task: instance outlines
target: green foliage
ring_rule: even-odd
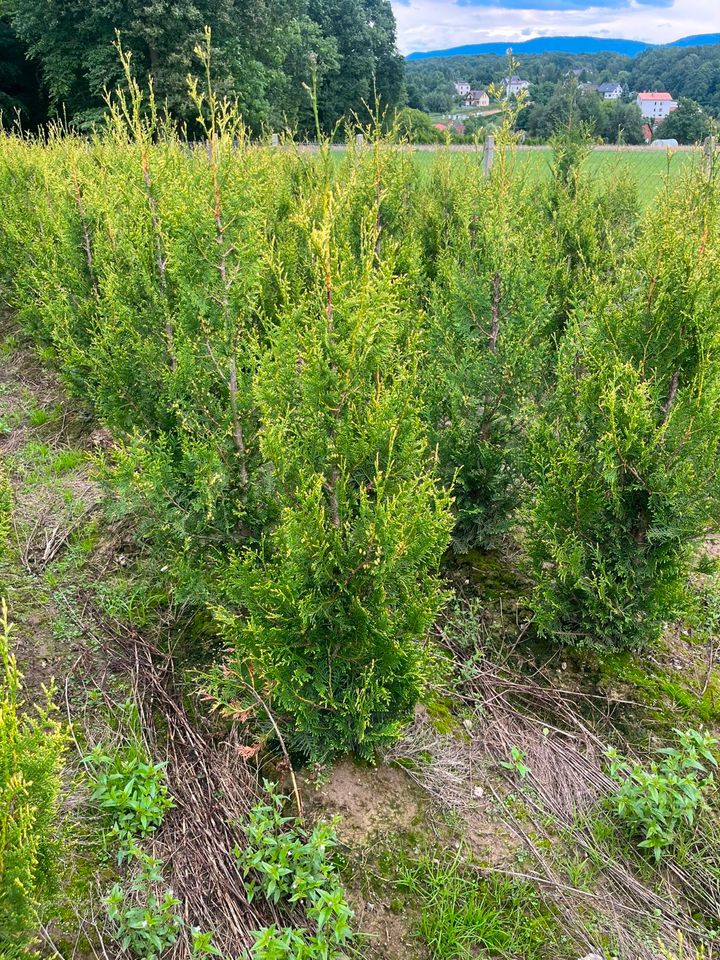
[[[515,150],[518,102],[503,104],[494,169],[486,178],[474,155],[459,165],[447,152],[419,161],[384,138],[381,115],[366,132],[366,146],[336,155],[326,142],[317,153],[253,145],[247,126],[211,85],[210,37],[197,50],[205,84],[191,83],[191,102],[207,147],[191,150],[163,119],[153,96],[144,97],[124,55],[124,86],[113,101],[108,129],[88,142],[53,132],[46,142],[6,134],[0,141],[0,187],[8,199],[0,245],[3,294],[72,390],[89,400],[114,437],[108,474],[121,509],[141,518],[143,590],[125,598],[106,590],[105,605],[140,619],[166,599],[211,633],[220,662],[202,664],[216,698],[232,716],[260,695],[296,750],[319,760],[349,749],[368,757],[396,736],[416,704],[432,668],[425,640],[444,598],[437,570],[453,530],[458,551],[521,540],[535,584],[533,603],[541,634],[588,644],[640,647],[683,607],[692,544],[712,528],[717,512],[717,183],[697,177],[670,189],[641,228],[630,178],[593,178],[586,130],[572,124],[555,143],[552,174],[539,190]],[[74,466],[60,457],[54,470]]]
[[[490,547],[510,528],[519,496],[518,456],[525,405],[542,390],[549,358],[549,338],[553,317],[549,301],[551,277],[542,221],[515,174],[510,117],[497,135],[498,155],[492,176],[483,180],[478,166],[467,167],[462,178],[448,169],[447,178],[432,180],[429,202],[438,198],[438,232],[433,244],[435,278],[429,296],[429,332],[424,375],[427,397],[425,410],[431,442],[438,447],[440,468],[446,483],[454,486],[456,519],[453,544],[460,553],[477,546]],[[527,236],[538,236],[532,259],[526,255]]]
[[[689,729],[685,731],[675,730],[679,745],[664,748],[658,751],[663,757],[646,765],[621,758],[614,749],[608,751],[611,777],[623,780],[609,800],[610,806],[631,833],[640,838],[638,847],[652,853],[657,862],[672,849],[680,838],[695,824],[700,813],[707,809],[707,796],[715,787],[714,768],[718,766],[715,754],[718,741],[706,732]]]
[[[165,781],[165,763],[153,764],[148,760],[142,747],[134,741],[128,741],[117,750],[108,752],[101,744],[83,760],[91,772],[93,790],[91,798],[107,816],[111,825],[107,839],[120,844],[120,860],[125,856],[133,840],[146,837],[160,826],[166,813],[174,805]]]
[[[400,890],[410,895],[412,906],[418,909],[419,933],[429,950],[432,960],[468,960],[479,955],[526,958],[536,960],[549,955],[565,956],[555,919],[541,902],[536,891],[528,884],[492,875],[479,877],[472,868],[464,866],[459,860],[426,856],[418,861],[401,864],[397,884]]]
[[[33,713],[25,712],[21,698],[22,678],[10,648],[11,627],[4,600],[0,620],[0,660],[2,667],[0,678],[0,950],[29,946],[39,918],[50,903],[57,886],[57,870],[62,841],[59,808],[67,734],[55,717],[52,686]]]
[[[620,165],[606,174],[606,180],[597,186],[589,175],[587,166],[591,142],[590,129],[584,124],[571,119],[552,140],[553,158],[550,179],[542,193],[548,222],[552,275],[548,294],[556,313],[556,336],[561,335],[578,300],[584,299],[588,285],[597,277],[611,277],[624,261],[626,249],[634,242],[638,221],[638,212],[636,191]]]
[[[399,111],[396,117],[396,129],[399,139],[414,144],[435,144],[443,142],[443,133],[436,128],[428,114],[416,109],[406,107]]]
[[[572,89],[568,81],[580,84],[621,83],[624,91],[623,100],[604,102],[593,90],[581,91],[577,101],[577,111],[585,121],[595,120],[595,135],[613,143],[617,142],[617,121],[621,122],[628,143],[640,142],[630,137],[640,123],[633,92],[649,90],[668,90],[677,98],[690,98],[696,101],[712,116],[720,116],[720,45],[666,46],[647,50],[634,57],[608,52],[592,54],[554,53],[521,55],[518,73],[531,82],[532,109],[524,112],[519,122],[524,130],[533,130],[546,139],[555,134],[569,119],[567,105]],[[409,104],[413,107],[430,112],[450,110],[459,103],[452,82],[464,78],[474,87],[486,87],[506,75],[504,55],[487,54],[411,60],[406,62]]]
[[[697,102],[683,97],[679,102],[678,107],[659,124],[654,133],[656,139],[675,139],[681,144],[695,144],[700,143],[711,134],[712,122],[710,117]]]
[[[0,565],[11,551],[11,539],[14,535],[12,524],[12,487],[4,464],[0,461]]]
[[[323,126],[329,131],[340,121],[358,113],[367,117],[366,104],[373,104],[376,93],[383,108],[397,104],[403,93],[402,61],[396,50],[395,19],[389,0],[207,0],[142,3],[135,0],[111,8],[100,0],[73,6],[58,0],[12,4],[8,16],[0,21],[0,49],[7,47],[15,69],[7,78],[0,72],[0,107],[20,107],[35,122],[44,106],[38,87],[48,94],[52,115],[65,117],[83,129],[105,117],[104,92],[123,82],[123,70],[112,45],[118,32],[140,75],[150,78],[159,101],[166,104],[173,118],[194,121],[186,93],[186,78],[195,68],[193,52],[206,27],[212,28],[218,90],[236,102],[246,122],[257,132],[266,124],[308,130],[313,124],[302,84],[310,82],[312,61],[319,65]],[[22,55],[35,63],[39,78],[24,64],[17,63]]]
[[[526,514],[525,542],[536,584],[534,604],[539,632],[575,643],[637,647],[657,637],[663,623],[681,613],[692,544],[716,523],[718,502],[717,471],[719,381],[717,363],[718,243],[715,190],[700,180],[683,185],[646,223],[633,251],[609,273],[587,277],[582,295],[576,286],[574,320],[560,347],[555,394],[533,422],[529,435],[528,475],[534,487]]]
[[[394,274],[396,251],[389,239],[378,257],[378,198],[371,199],[358,224],[359,232],[339,214],[344,201],[340,185],[327,189],[318,221],[309,225],[311,271],[304,300],[290,304],[279,317],[254,381],[256,405],[261,420],[260,451],[274,467],[279,518],[256,553],[232,558],[224,575],[226,595],[243,616],[228,607],[219,614],[240,671],[249,656],[272,693],[274,708],[291,715],[297,748],[317,760],[347,749],[368,757],[399,734],[399,722],[409,718],[423,684],[427,661],[421,642],[438,610],[442,596],[436,572],[449,532],[448,497],[436,481],[421,422],[416,356],[420,348],[404,280]],[[221,698],[236,697],[231,674],[220,683]]]
[[[297,819],[283,816],[282,812],[286,799],[275,792],[271,784],[265,783],[270,797],[270,803],[255,805],[244,828],[247,841],[247,847],[236,851],[239,865],[243,872],[250,901],[260,892],[272,903],[284,905],[301,904],[313,925],[312,929],[280,928],[274,925],[257,932],[251,955],[256,960],[337,960],[345,955],[344,949],[351,941],[353,936],[350,924],[352,913],[340,884],[337,864],[333,853],[338,843],[332,825],[320,822],[308,834]]]
[[[108,917],[112,925],[115,937],[122,949],[144,960],[156,960],[176,942],[183,927],[183,920],[178,911],[181,905],[179,901],[168,888],[157,894],[155,887],[162,884],[161,861],[146,854],[134,845],[130,852],[132,866],[137,861],[137,867],[127,888],[116,882],[105,901]],[[204,954],[195,951],[194,956],[210,956],[206,948],[197,948],[204,950]]]

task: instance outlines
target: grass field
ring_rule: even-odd
[[[586,162],[587,170],[602,178],[610,176],[622,179],[629,177],[636,181],[641,203],[649,204],[658,194],[668,177],[671,183],[699,162],[699,152],[688,150],[673,151],[669,156],[666,150],[638,149],[609,149],[592,151]],[[518,150],[515,161],[518,173],[532,180],[540,180],[548,175],[552,158],[552,151],[549,147],[536,149]],[[475,151],[451,151],[454,163],[468,163],[480,166],[482,159],[482,149]],[[416,156],[420,165],[429,167],[439,151],[445,148],[439,147],[435,149],[418,150]]]

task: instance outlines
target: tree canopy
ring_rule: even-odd
[[[15,105],[36,123],[41,94],[47,94],[49,115],[64,115],[80,127],[98,119],[104,111],[104,92],[122,82],[122,70],[115,45],[118,35],[138,78],[151,77],[158,102],[182,120],[188,113],[187,77],[197,66],[193,53],[207,25],[212,31],[214,81],[219,92],[238,100],[244,118],[256,131],[264,125],[308,129],[312,126],[307,91],[313,69],[317,69],[321,121],[327,130],[344,117],[356,114],[368,118],[367,105],[395,106],[404,95],[403,63],[396,49],[395,20],[388,0],[118,0],[25,0],[13,4],[0,24],[0,48],[9,50],[0,75],[0,101],[6,110]]]
[[[679,103],[678,108],[662,121],[656,131],[656,137],[666,139],[676,138],[680,144],[694,144],[703,140],[709,135],[711,128],[711,121],[708,115],[697,102],[687,98],[682,98]]]

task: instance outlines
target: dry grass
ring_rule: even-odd
[[[449,628],[439,630],[438,639],[453,656],[464,678],[456,689],[439,691],[454,697],[465,722],[450,734],[439,733],[426,715],[420,715],[390,757],[410,768],[411,774],[437,802],[458,811],[469,826],[478,815],[478,793],[495,801],[489,816],[499,818],[513,838],[515,852],[523,849],[532,866],[506,866],[496,858],[489,869],[532,881],[560,914],[568,933],[591,953],[600,944],[613,944],[617,956],[634,960],[654,960],[658,957],[657,937],[670,944],[681,930],[689,948],[707,941],[707,930],[696,917],[720,916],[720,890],[708,861],[718,856],[711,829],[697,832],[693,856],[680,862],[670,859],[656,872],[621,838],[604,801],[617,787],[606,771],[606,745],[623,742],[613,720],[624,706],[638,706],[581,689],[560,686],[557,677],[527,666],[514,648],[497,662],[480,655],[468,667],[468,652]]]

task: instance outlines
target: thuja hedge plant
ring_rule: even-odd
[[[162,566],[170,594],[187,608],[210,610],[227,640],[226,668],[216,674],[215,692],[221,700],[233,699],[251,676],[300,749],[317,758],[350,748],[367,755],[394,736],[418,699],[428,667],[424,638],[443,598],[436,573],[451,527],[449,495],[438,481],[435,459],[421,420],[422,255],[411,225],[418,180],[408,160],[379,142],[363,153],[349,151],[339,171],[326,148],[319,156],[257,148],[247,141],[240,118],[208,88],[190,90],[208,140],[202,148],[184,143],[163,125],[128,73],[128,93],[112,106],[108,131],[88,143],[62,136],[43,143],[7,136],[0,147],[0,179],[15,199],[2,240],[3,283],[9,299],[71,388],[90,400],[116,438],[112,478],[123,500],[148,519],[146,533]]]
[[[664,623],[682,612],[693,548],[718,526],[718,450],[720,442],[720,370],[718,185],[696,178],[681,185],[646,222],[636,247],[628,253],[625,267],[610,279],[597,277],[573,315],[572,323],[559,351],[556,389],[530,430],[528,467],[532,485],[526,511],[526,546],[536,584],[534,601],[539,632],[577,644],[637,648],[657,637]]]
[[[278,707],[295,717],[297,744],[309,755],[323,758],[341,748],[367,756],[394,738],[420,696],[429,663],[422,642],[438,611],[442,594],[435,571],[450,534],[449,496],[437,482],[420,418],[420,392],[416,368],[419,349],[412,299],[393,269],[394,245],[386,241],[382,259],[378,257],[379,213],[371,208],[362,227],[360,256],[354,257],[342,218],[340,188],[326,187],[323,217],[312,232],[313,281],[304,303],[289,305],[274,331],[254,385],[261,425],[260,444],[267,461],[273,463],[280,511],[278,523],[265,536],[258,552],[235,557],[224,575],[225,590],[242,614],[225,611],[223,617],[234,663],[242,678],[249,654]],[[225,690],[242,696],[226,675]]]
[[[478,177],[476,168],[448,169],[454,208],[453,221],[446,226],[429,293],[427,347],[423,370],[426,397],[424,413],[431,442],[438,450],[441,475],[454,494],[453,546],[460,554],[472,548],[496,547],[511,527],[522,494],[518,455],[523,443],[525,414],[530,400],[542,396],[552,368],[551,248],[541,207],[533,204],[528,186],[516,175],[511,116],[497,135],[498,156],[490,178]]]
[[[57,889],[60,859],[62,854],[60,805],[67,732],[57,719],[52,688],[48,689],[34,711],[24,705],[22,697],[22,677],[11,648],[11,627],[5,600],[0,604],[0,956],[13,960],[28,956],[35,939],[34,934],[53,902]]]
[[[0,188],[7,199],[0,239],[0,281],[5,296],[71,389],[88,399],[115,437],[111,478],[124,508],[147,520],[142,530],[176,608],[210,615],[226,647],[211,684],[217,699],[231,707],[251,684],[292,733],[297,748],[316,758],[349,748],[367,756],[394,737],[420,695],[429,667],[426,635],[443,599],[437,568],[454,529],[455,547],[488,546],[508,532],[521,532],[536,585],[534,604],[541,633],[573,642],[638,646],[680,607],[692,546],[714,524],[717,468],[717,187],[690,181],[665,198],[638,238],[630,201],[610,199],[610,185],[594,184],[580,166],[581,149],[560,154],[549,187],[534,191],[513,168],[510,139],[486,184],[475,159],[462,171],[441,155],[428,177],[371,129],[366,150],[347,149],[344,157],[251,145],[240,117],[211,91],[207,50],[199,51],[206,82],[190,90],[206,140],[189,145],[164,123],[128,71],[126,93],[112,102],[107,129],[89,141],[55,133],[40,142],[5,133],[0,141]]]

